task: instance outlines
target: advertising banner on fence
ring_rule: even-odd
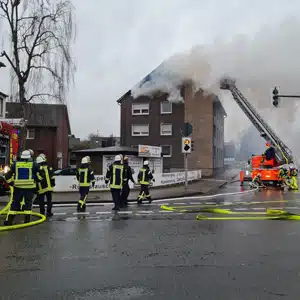
[[[161,186],[175,184],[179,183],[183,183],[185,179],[184,172],[177,172],[175,173],[164,173],[154,174],[155,180],[152,186]],[[54,188],[54,192],[77,192],[79,188],[78,183],[75,176],[56,176],[56,185]],[[105,184],[105,180],[104,175],[95,175],[96,180],[95,187],[90,189],[93,191],[102,191],[109,190],[109,186]],[[194,171],[188,171],[188,181],[197,180],[201,178],[201,170]],[[130,182],[131,189],[134,185]],[[136,178],[137,174],[133,177]]]

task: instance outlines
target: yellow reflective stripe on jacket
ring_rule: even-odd
[[[140,184],[147,185],[149,185],[150,182],[148,181],[146,181],[145,176],[146,178],[146,173],[147,169],[143,168],[140,169],[140,170],[142,173],[142,181],[141,179]]]
[[[29,188],[35,188],[36,186],[36,184],[32,174],[33,162],[17,162],[15,166],[15,177],[14,184],[16,187]],[[28,171],[28,178],[26,179],[19,179],[19,170],[22,169],[27,169]]]
[[[123,167],[124,169],[123,165],[115,165],[115,163],[112,167],[112,181],[110,185],[110,188],[121,189],[123,185]],[[116,182],[116,171],[119,170],[120,172],[120,182],[118,185]]]
[[[88,168],[80,168],[78,169],[79,177],[79,186],[84,187],[88,187],[90,186],[90,182],[88,182],[88,178],[89,170]],[[81,182],[81,174],[84,173],[83,182]]]

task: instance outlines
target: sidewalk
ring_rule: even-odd
[[[228,170],[223,174],[217,178],[209,179],[202,179],[196,182],[191,183],[190,182],[186,191],[184,185],[180,185],[157,188],[150,189],[153,200],[158,199],[164,199],[188,196],[208,194],[216,193],[218,189],[226,184],[232,180],[237,174],[237,170]],[[62,204],[71,203],[77,203],[79,195],[80,194],[72,192],[73,193],[53,193],[53,203],[58,203]],[[105,202],[111,202],[112,200],[111,195],[109,191],[103,192],[91,192],[88,197],[88,203]],[[136,201],[138,194],[139,190],[131,190],[129,201]],[[6,196],[0,198],[0,205],[8,202],[8,197]]]

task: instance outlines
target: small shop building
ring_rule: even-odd
[[[120,155],[127,156],[129,160],[129,164],[136,174],[142,166],[145,159],[149,160],[149,165],[152,172],[157,173],[162,173],[163,161],[163,157],[151,157],[147,157],[142,153],[140,149],[145,149],[145,147],[152,147],[150,146],[144,146],[144,148],[139,147],[139,149],[128,147],[116,146],[111,147],[98,148],[90,149],[79,150],[71,152],[76,156],[76,162],[77,166],[80,165],[81,159],[86,156],[90,156],[91,160],[91,165],[96,175],[105,175],[108,166],[114,162],[115,155]],[[147,152],[148,154],[151,152]]]

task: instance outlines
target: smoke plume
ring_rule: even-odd
[[[219,91],[219,79],[225,75],[235,78],[237,86],[276,132],[293,151],[294,155],[300,150],[300,145],[297,141],[300,127],[298,105],[300,100],[283,99],[277,109],[272,106],[272,91],[275,86],[279,87],[279,92],[289,94],[300,94],[300,20],[296,18],[290,18],[281,24],[264,27],[252,37],[241,35],[235,37],[228,41],[219,40],[209,45],[196,46],[184,53],[176,54],[157,68],[151,75],[151,80],[134,88],[132,92],[134,97],[141,95],[149,95],[156,90],[161,90],[170,94],[170,101],[182,101],[177,86],[183,79],[192,79],[198,87],[217,94],[220,98],[228,115],[225,134],[227,140],[235,139],[236,143],[251,124],[237,105],[228,91]]]

